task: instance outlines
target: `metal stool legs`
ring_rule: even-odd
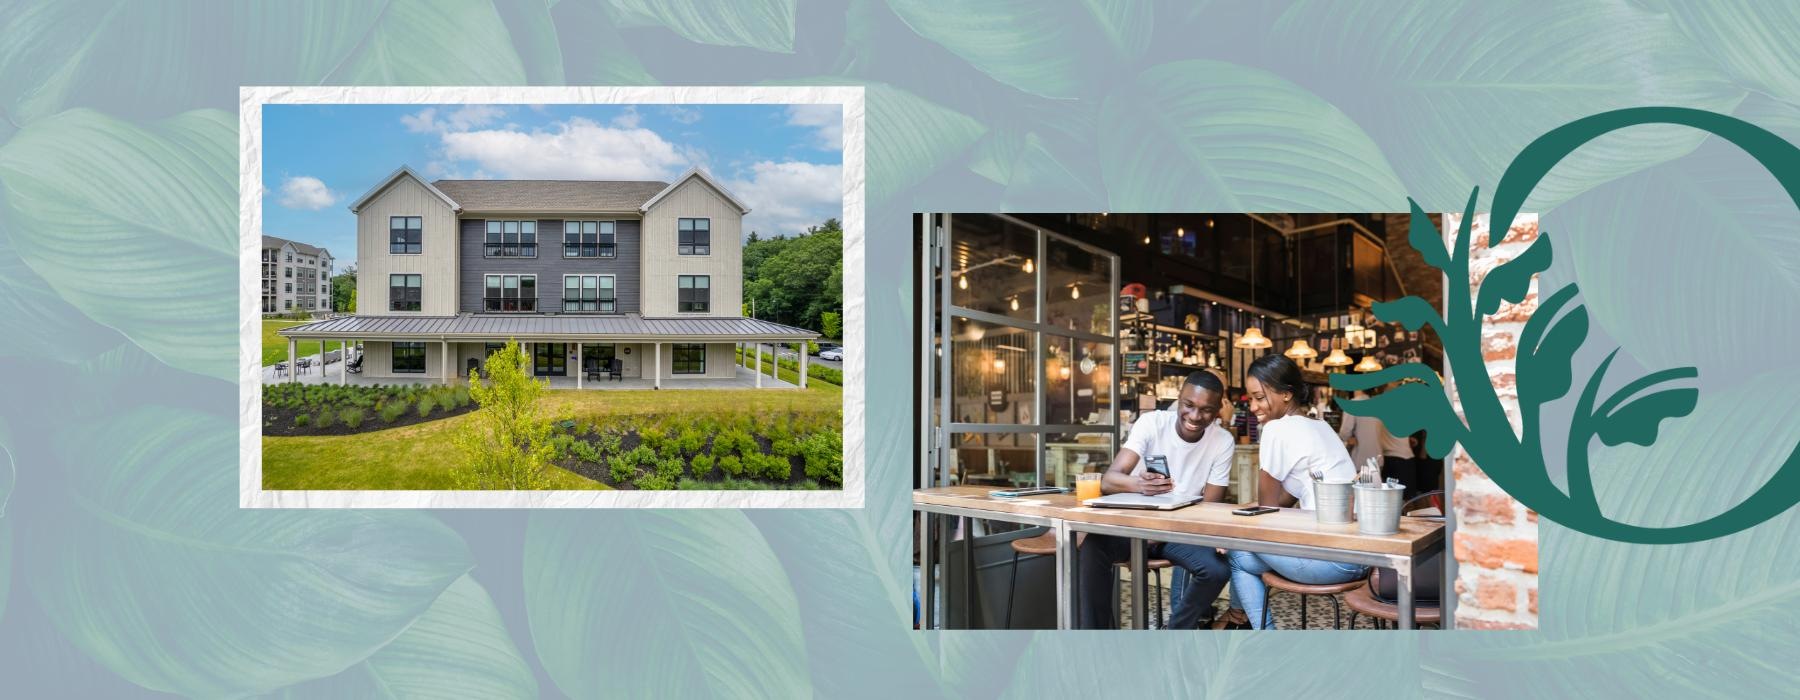
[[[1015,549],[1012,558],[1012,563],[1009,584],[1008,601],[1004,629],[1012,629],[1012,614],[1017,590],[1016,585],[1019,554]]]

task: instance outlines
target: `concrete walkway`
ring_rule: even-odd
[[[735,365],[736,376],[729,378],[707,378],[663,377],[662,389],[755,389],[757,376],[750,369]],[[321,368],[319,354],[311,355],[313,366],[300,372],[298,379],[301,384],[338,384],[344,365],[337,361],[337,350],[327,353],[329,362]],[[394,377],[371,378],[358,373],[349,373],[346,384],[358,386],[420,384],[442,384],[442,379],[437,375],[398,378]],[[628,378],[620,380],[587,380],[582,382],[582,389],[613,390],[651,390],[655,386],[650,378]],[[285,383],[290,379],[285,371],[278,377],[273,366],[263,367],[263,384]],[[577,379],[573,377],[549,377],[550,389],[576,389]],[[763,375],[761,388],[798,389],[794,384]],[[467,381],[465,377],[457,376],[452,380],[459,384]]]

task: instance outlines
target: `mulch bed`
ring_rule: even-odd
[[[619,482],[612,479],[610,465],[585,462],[572,457],[555,463],[560,467],[620,490],[637,490],[636,486],[630,481]],[[771,481],[761,477],[740,476],[735,478],[740,481],[747,480],[769,485],[773,488],[796,488],[807,479],[804,468],[804,459],[800,456],[788,457],[790,464],[790,474],[786,481]],[[692,469],[691,456],[683,455],[684,468],[680,478],[702,482],[719,483],[730,477],[715,464],[710,474],[704,477],[695,475]],[[630,431],[624,435],[621,444],[621,452],[628,452],[642,443],[637,431]],[[773,441],[759,435],[752,437],[766,455]],[[598,446],[599,436],[578,435],[574,438]],[[714,437],[708,436],[700,454],[710,454]],[[820,481],[821,487],[829,487],[829,483]]]
[[[264,426],[261,434],[267,436],[337,436],[350,435],[435,421],[471,412],[480,408],[473,401],[458,409],[437,408],[428,416],[422,417],[417,413],[416,404],[392,423],[384,422],[373,409],[365,409],[365,419],[355,430],[342,423],[341,417],[324,430],[312,425],[297,428],[293,423],[296,416],[303,414],[316,416],[317,410],[291,410],[274,408],[265,403],[263,407]]]

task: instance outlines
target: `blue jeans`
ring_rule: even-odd
[[[1229,567],[1213,548],[1173,543],[1146,543],[1146,559],[1162,558],[1187,571],[1192,578],[1180,596],[1175,597],[1167,629],[1195,629],[1201,617],[1208,616],[1214,601],[1226,583]],[[1078,550],[1078,571],[1079,601],[1077,625],[1079,629],[1119,629],[1112,595],[1113,567],[1129,560],[1130,539],[1089,533]]]
[[[1294,582],[1315,585],[1344,583],[1367,577],[1369,570],[1366,566],[1287,556],[1235,550],[1228,550],[1227,556],[1231,569],[1231,606],[1245,610],[1252,629],[1274,629],[1273,615],[1267,605],[1267,590],[1261,578],[1262,574],[1272,571]]]

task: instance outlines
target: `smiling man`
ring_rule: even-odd
[[[1210,372],[1194,372],[1187,377],[1176,401],[1169,409],[1148,412],[1135,422],[1125,443],[1102,478],[1103,493],[1177,494],[1202,497],[1206,501],[1224,501],[1233,455],[1233,439],[1217,422],[1224,392],[1223,384]],[[1175,602],[1169,625],[1170,629],[1194,629],[1228,580],[1229,568],[1215,548],[1181,544],[1151,542],[1146,553],[1149,558],[1164,558],[1188,571],[1192,578],[1181,599]],[[1111,594],[1113,566],[1129,559],[1129,541],[1125,538],[1089,534],[1079,548],[1082,629],[1117,629],[1116,612]],[[1154,456],[1165,458],[1169,471],[1168,477],[1149,471],[1143,463]]]

